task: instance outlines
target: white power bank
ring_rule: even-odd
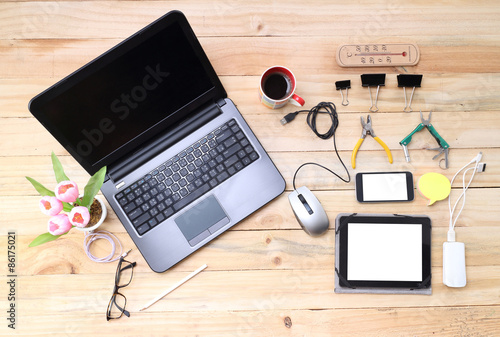
[[[446,286],[451,287],[464,287],[466,283],[465,250],[465,246],[464,243],[458,242],[444,242],[443,247],[443,282]]]

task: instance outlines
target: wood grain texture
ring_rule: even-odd
[[[500,330],[500,131],[500,5],[497,0],[467,1],[307,1],[169,1],[22,1],[0,0],[0,228],[0,294],[0,336],[432,336],[497,336]],[[31,98],[173,8],[184,11],[229,95],[276,164],[287,183],[286,192],[165,273],[152,272],[111,209],[102,228],[116,234],[125,249],[133,249],[127,259],[137,262],[132,283],[123,290],[131,316],[107,323],[104,315],[113,287],[116,263],[100,264],[89,261],[82,248],[84,234],[73,230],[63,238],[32,249],[27,245],[46,228],[47,217],[38,212],[39,197],[25,177],[33,177],[50,188],[55,184],[49,152],[57,153],[69,177],[83,186],[89,175],[27,110]],[[307,185],[323,204],[331,223],[328,233],[313,239],[300,228],[288,203],[294,172],[303,162],[319,162],[346,176],[334,152],[332,140],[319,140],[307,126],[305,112],[283,127],[279,120],[297,108],[289,105],[279,110],[269,110],[256,100],[261,72],[276,63],[290,67],[297,77],[297,93],[306,99],[305,110],[324,100],[336,103],[339,121],[335,144],[352,177],[358,172],[408,170],[414,174],[415,182],[426,172],[439,172],[451,179],[455,172],[482,150],[487,172],[477,174],[468,192],[466,205],[457,224],[457,239],[466,244],[467,286],[457,290],[442,285],[442,244],[446,238],[449,218],[446,200],[427,207],[427,201],[417,193],[412,203],[360,204],[355,200],[355,182],[346,184],[321,169],[306,167],[297,175],[297,186]],[[332,223],[340,212],[426,214],[432,219],[432,296],[334,294],[335,237]],[[415,42],[421,50],[421,60],[416,67],[340,68],[334,59],[338,45],[405,41]],[[386,86],[380,90],[377,113],[371,113],[375,133],[390,147],[395,163],[389,164],[384,150],[368,136],[357,155],[357,170],[351,169],[350,154],[361,133],[360,117],[369,114],[370,99],[368,89],[361,87],[360,73],[387,73]],[[450,170],[441,170],[431,148],[436,147],[436,141],[425,129],[414,136],[409,147],[411,162],[406,162],[399,142],[420,123],[419,109],[426,115],[432,110],[432,124],[450,145]],[[17,330],[7,328],[8,288],[7,237],[8,230],[16,231]],[[407,73],[423,74],[422,87],[415,90],[412,113],[404,113],[403,89],[397,87],[397,75]],[[208,269],[145,311],[138,312],[144,304],[206,262]],[[334,81],[350,79],[349,106],[342,106]],[[99,240],[92,246],[92,253],[102,257],[109,252],[109,243]],[[319,129],[324,132],[329,125],[325,116],[318,116]],[[455,200],[461,192],[458,180],[451,192]]]

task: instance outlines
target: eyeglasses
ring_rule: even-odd
[[[126,303],[126,298],[123,294],[119,293],[119,289],[123,288],[129,285],[132,279],[133,273],[133,268],[136,264],[136,262],[131,262],[124,260],[123,255],[119,261],[116,272],[115,279],[115,284],[112,297],[111,298],[108,305],[106,316],[107,322],[111,319],[118,319],[124,314],[128,317],[130,317],[130,313],[125,309]]]

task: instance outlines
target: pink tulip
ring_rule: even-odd
[[[56,186],[55,191],[56,198],[64,202],[66,202],[70,203],[75,202],[78,197],[79,194],[77,184],[71,181],[62,181]]]
[[[75,206],[71,211],[69,215],[69,220],[71,224],[75,226],[80,228],[85,227],[88,223],[90,219],[90,215],[88,210],[86,207],[80,206]]]
[[[67,215],[65,214],[58,214],[60,215],[53,216],[48,222],[48,231],[53,235],[61,235],[67,233],[72,227],[71,223],[70,223]]]
[[[55,197],[47,196],[43,196],[39,203],[40,209],[43,213],[50,216],[54,216],[58,214],[62,211],[63,207],[63,206],[62,202]]]

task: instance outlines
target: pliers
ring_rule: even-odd
[[[386,144],[378,137],[375,134],[372,127],[371,118],[369,114],[367,117],[367,121],[365,124],[363,116],[361,119],[361,124],[363,128],[362,131],[361,137],[356,144],[352,153],[351,160],[352,168],[355,169],[356,165],[356,157],[357,153],[367,134],[371,135],[384,149],[387,154],[390,163],[393,164],[393,159],[392,154],[390,150]]]
[[[428,129],[431,134],[436,140],[439,146],[438,148],[432,148],[427,150],[437,150],[438,152],[432,159],[434,160],[444,153],[444,157],[439,161],[439,165],[441,168],[441,161],[445,161],[445,168],[443,169],[448,169],[449,165],[448,161],[449,149],[449,145],[439,134],[431,123],[432,110],[430,112],[428,118],[424,119],[421,110],[420,113],[421,123],[407,136],[399,143],[402,145],[407,162],[410,162],[410,156],[407,147],[411,141],[414,134],[419,131],[423,129],[424,127]]]

